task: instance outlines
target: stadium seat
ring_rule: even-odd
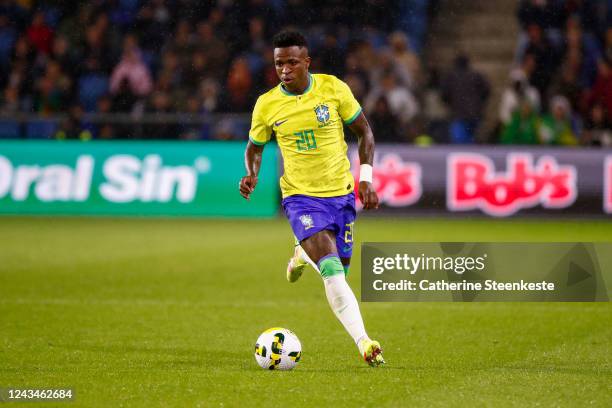
[[[234,122],[234,128],[238,135],[247,135],[249,131],[250,127],[250,122],[244,120],[238,119],[237,118]]]
[[[141,50],[141,57],[143,61],[147,66],[151,72],[155,72],[157,68],[158,62],[156,59],[156,55],[151,51],[147,50]]]
[[[109,79],[105,76],[97,74],[90,74],[80,77],[78,85],[78,89],[79,99],[82,105],[87,112],[91,112],[95,110],[97,101],[101,96],[108,92],[109,84]]]
[[[123,10],[127,10],[136,12],[138,10],[139,4],[139,0],[121,0],[117,3],[119,3],[119,8]]]
[[[110,14],[110,19],[112,23],[124,27],[128,26],[132,24],[135,18],[135,13],[129,10],[115,9]]]
[[[0,139],[15,139],[19,138],[19,124],[17,121],[7,120],[2,120],[0,123]]]
[[[58,8],[51,6],[46,6],[44,11],[45,15],[45,21],[50,27],[57,28],[62,17],[62,13]]]
[[[399,27],[407,33],[409,38],[411,48],[417,52],[421,53],[428,28],[427,26],[428,22],[427,11],[430,4],[430,0],[407,0],[400,3],[400,10]]]
[[[249,68],[252,73],[257,73],[261,72],[264,68],[265,66],[265,62],[262,57],[258,54],[254,52],[247,52],[244,56],[246,57]]]
[[[12,49],[16,39],[16,34],[14,30],[7,29],[0,32],[0,64],[4,65],[4,64],[8,63]],[[4,70],[9,68],[3,67]]]
[[[474,126],[465,121],[455,120],[451,122],[449,129],[450,135],[451,143],[456,144],[469,144],[474,143],[474,136],[473,132]]]
[[[26,128],[26,138],[31,139],[49,139],[53,137],[57,127],[57,122],[50,120],[34,120],[27,123]]]

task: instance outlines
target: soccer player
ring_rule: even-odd
[[[293,283],[300,277],[307,263],[311,263],[322,277],[328,302],[337,317],[354,340],[363,358],[373,367],[384,363],[380,344],[367,336],[356,298],[346,281],[352,252],[354,222],[356,217],[354,187],[343,130],[344,123],[358,136],[359,156],[361,165],[358,191],[364,210],[378,208],[378,197],[372,185],[372,167],[374,151],[374,137],[360,106],[345,83],[333,76],[309,73],[310,58],[305,38],[299,32],[283,31],[274,36],[273,42],[276,71],[281,84],[259,97],[254,107],[249,138],[245,153],[246,176],[242,177],[239,187],[240,193],[247,200],[256,187],[264,145],[275,135],[284,160],[284,173],[280,181],[283,208],[298,242],[287,269],[287,279]]]

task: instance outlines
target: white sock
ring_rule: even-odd
[[[337,318],[338,318],[358,346],[360,340],[368,338],[364,325],[357,300],[352,290],[346,281],[344,274],[337,274],[323,280],[326,294],[329,304]]]
[[[310,264],[315,270],[316,271],[320,273],[319,269],[317,266],[310,258],[306,253],[306,252],[302,247],[300,253],[302,260]]]

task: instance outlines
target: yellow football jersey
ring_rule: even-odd
[[[283,197],[299,194],[320,197],[330,197],[344,195],[353,191],[354,181],[347,156],[347,145],[344,139],[343,124],[351,124],[361,112],[361,108],[347,84],[332,75],[316,74],[309,74],[309,85],[303,94],[295,95],[287,91],[281,84],[259,97],[254,107],[249,137],[252,143],[262,145],[268,142],[274,133],[281,151],[284,163],[284,173],[280,180],[280,185]]]

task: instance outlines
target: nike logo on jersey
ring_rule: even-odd
[[[278,127],[287,121],[289,120],[287,119],[284,120],[275,122],[274,125],[276,127]]]

